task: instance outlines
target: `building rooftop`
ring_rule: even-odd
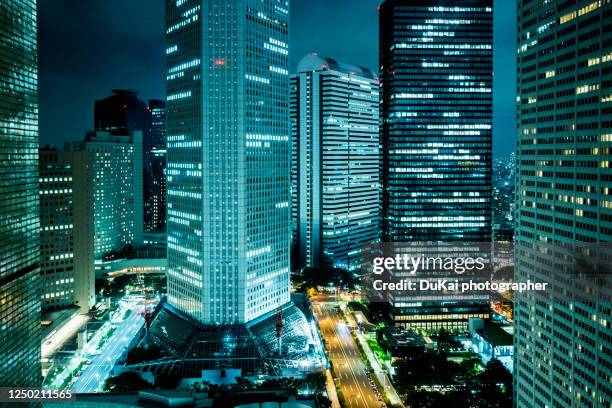
[[[416,346],[421,347],[425,347],[425,342],[422,336],[418,335],[417,333],[412,330],[401,329],[397,327],[389,327],[381,329],[381,331],[386,337],[392,347],[414,347]]]
[[[303,72],[318,71],[333,70],[351,75],[355,75],[371,79],[378,79],[377,75],[371,70],[367,68],[341,62],[339,62],[332,58],[320,56],[316,53],[310,53],[303,57],[298,64],[297,68],[297,72],[301,73]]]
[[[478,331],[486,341],[495,346],[509,346],[513,345],[513,337],[499,325],[492,323],[489,321],[484,321],[484,328],[479,330]]]

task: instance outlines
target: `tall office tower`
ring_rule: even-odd
[[[283,0],[237,0],[229,3],[224,0],[167,0],[166,4],[167,86],[168,278],[168,301],[173,306],[206,324],[227,324],[248,322],[289,303],[289,277],[290,225],[289,201],[290,175],[288,44],[288,3]]]
[[[67,150],[90,152],[92,156],[92,170],[94,221],[94,259],[99,259],[112,252],[120,251],[131,245],[136,246],[142,245],[143,240],[142,147],[142,131],[122,131],[116,134],[99,131],[87,132],[85,141],[72,143]]]
[[[492,74],[492,51],[493,31],[492,0],[448,0],[432,2],[416,0],[387,0],[380,6],[380,36],[381,126],[382,240],[388,242],[489,242],[491,238]],[[420,300],[405,296],[392,299],[393,316],[397,324],[427,329],[445,328],[467,328],[467,318],[486,314],[486,299],[481,296],[470,299],[452,299],[443,295],[436,299]]]
[[[138,98],[138,93],[134,91],[119,89],[112,90],[113,95],[103,99],[95,101],[94,110],[94,129],[105,131],[112,133],[117,132],[124,132],[132,130],[138,130],[143,131],[146,126],[146,104]]]
[[[87,313],[95,304],[94,281],[94,249],[92,171],[91,155],[87,152],[66,152],[51,148],[43,148],[39,152],[40,235],[42,291],[41,297],[43,310],[73,305],[79,306],[81,313]]]
[[[311,54],[304,57],[298,64],[298,73],[291,77],[291,94],[290,98],[292,135],[292,236],[293,268],[306,266],[333,267],[354,271],[361,267],[361,254],[363,245],[379,241],[379,173],[378,78],[370,69],[339,63],[332,59]]]
[[[164,109],[164,101],[151,100],[152,106],[139,99],[138,92],[124,89],[114,89],[111,96],[95,101],[94,110],[94,130],[107,132],[113,135],[124,135],[131,131],[142,131],[142,153],[143,191],[145,195],[142,199],[144,207],[142,212],[143,216],[143,228],[147,231],[154,231],[153,227],[151,201],[158,196],[152,192],[155,188],[152,181],[152,165],[148,165],[153,161],[158,160],[161,153],[151,154],[150,152],[154,143],[153,138],[157,140],[160,136],[159,121],[160,109]],[[156,107],[155,118],[153,116],[152,107]],[[153,131],[153,136],[148,132]],[[155,119],[156,125],[152,124]]]
[[[144,160],[144,228],[146,232],[165,231],[166,217],[166,182],[165,178],[166,156],[166,118],[165,101],[157,100],[150,100],[147,107],[147,129],[144,135],[143,145],[144,151],[143,162]]]
[[[609,257],[612,238],[612,165],[610,154],[612,143],[612,107],[612,7],[610,1],[535,2],[520,0],[518,6],[517,102],[518,106],[517,179],[516,191],[517,211],[515,240],[517,245],[515,279],[534,278],[552,281],[553,291],[518,296],[515,303],[515,399],[518,407],[609,407],[612,402],[612,339],[611,335],[612,305],[610,286],[589,283],[594,273],[583,275],[579,269],[563,274],[561,254],[569,247],[576,253],[587,251],[587,264],[607,251]],[[577,297],[575,288],[586,292],[587,302]],[[598,279],[610,279],[609,258],[607,273],[598,275]]]
[[[38,153],[37,31],[36,14],[36,0],[3,0],[0,4],[0,93],[0,324],[0,386],[38,387],[41,382],[40,359],[40,299],[39,254]]]
[[[165,227],[166,197],[165,172],[165,136],[166,132],[165,123],[165,101],[152,99],[147,104],[138,98],[138,92],[121,89],[115,89],[112,96],[95,101],[94,114],[94,129],[120,135],[130,131],[142,131],[143,161],[143,218],[143,225],[144,231],[149,232],[163,231]]]

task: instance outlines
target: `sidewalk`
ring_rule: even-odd
[[[334,381],[330,371],[328,368],[326,371],[326,379],[327,377],[326,385],[328,397],[332,404],[332,408],[341,408],[341,407],[337,394]]]

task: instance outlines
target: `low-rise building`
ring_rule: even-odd
[[[425,351],[425,342],[422,336],[418,335],[414,330],[403,330],[397,327],[388,327],[377,330],[377,340],[382,349],[387,353],[390,353],[393,358],[413,357],[422,353]]]
[[[485,364],[492,359],[498,359],[508,370],[512,371],[513,367],[512,361],[513,357],[513,337],[508,328],[499,324],[494,323],[487,319],[473,318],[469,320],[469,331],[471,339],[472,350],[479,355]]]

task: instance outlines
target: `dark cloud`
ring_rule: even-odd
[[[291,4],[291,29],[290,34],[291,60],[291,67],[295,68],[300,59],[309,52],[317,52],[321,55],[330,57],[348,63],[365,66],[377,72],[378,64],[378,16],[377,7],[382,2],[375,0],[294,0]]]
[[[126,88],[140,90],[142,98],[165,97],[163,28],[164,24],[164,0],[39,0],[39,53],[40,119],[41,143],[52,143],[60,146],[64,140],[78,140],[93,124],[93,101],[108,95],[112,88]]]
[[[91,128],[93,101],[108,95],[112,88],[126,88],[140,90],[142,98],[163,98],[165,94],[164,75],[164,0],[39,0],[39,66],[41,143],[61,144],[64,140],[81,139],[85,131]],[[378,0],[292,0],[291,5],[291,67],[295,68],[301,56],[313,51],[343,61],[376,69],[378,65]],[[494,129],[496,154],[507,154],[514,150],[515,130],[515,39],[516,35],[515,0],[495,0],[495,118]]]

